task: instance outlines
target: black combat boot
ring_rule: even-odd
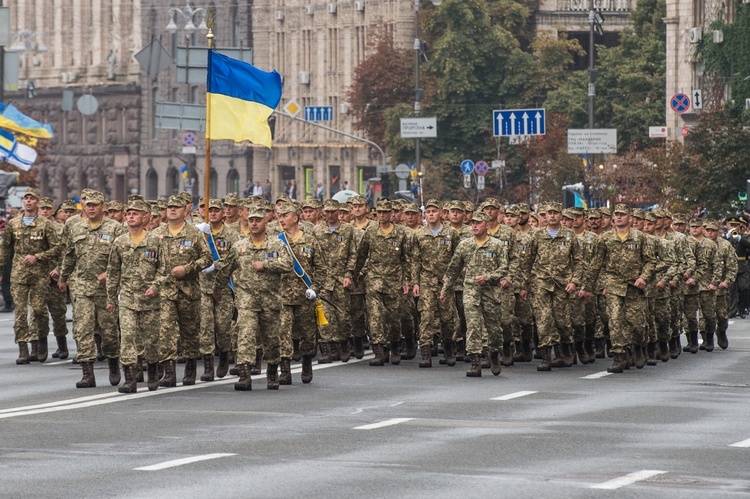
[[[293,339],[293,355],[292,359],[295,361],[299,361],[302,357],[302,355],[300,351],[299,350],[299,340],[297,339]]]
[[[494,351],[490,353],[490,370],[494,376],[498,376],[501,372],[501,364],[500,355],[498,351]],[[511,359],[512,361],[512,356]]]
[[[699,351],[698,336],[698,331],[694,331],[689,333],[689,342],[690,340],[689,348],[689,352],[693,354],[697,353]]]
[[[68,358],[69,354],[66,336],[55,336],[58,348],[56,352],[52,354],[52,358],[59,358],[60,360],[64,360]]]
[[[604,339],[600,338],[597,338],[594,340],[595,344],[595,357],[599,359],[601,359],[605,358],[605,343]]]
[[[31,351],[29,355],[29,358],[30,362],[38,362],[39,342],[38,340],[34,340],[30,342],[31,344]]]
[[[348,362],[351,357],[351,347],[349,339],[340,341],[339,347],[340,353],[340,361],[344,363]]]
[[[375,357],[369,361],[369,366],[384,366],[383,353],[383,345],[373,344],[372,349]]]
[[[417,343],[413,335],[405,337],[405,355],[402,357],[406,360],[411,360],[415,358],[417,354]]]
[[[720,330],[718,331],[717,332],[717,343],[720,348],[724,350],[728,348],[728,339],[727,335],[726,330]]]
[[[49,338],[45,337],[38,340],[38,345],[37,360],[40,362],[46,362],[48,355],[48,339]]]
[[[457,362],[471,362],[465,350],[465,340],[461,339],[454,343],[454,348],[456,351],[456,358]]]
[[[176,387],[176,360],[169,360],[164,362],[164,375],[162,380],[160,381],[159,386],[164,387]]]
[[[480,357],[481,365],[482,369],[487,368],[487,370],[490,366],[489,353],[489,348],[487,347],[483,347],[482,352]]]
[[[424,345],[420,347],[421,359],[419,363],[419,368],[432,368],[432,360],[431,349],[432,351],[431,345]]]
[[[711,352],[715,349],[714,342],[714,333],[707,332],[706,331],[704,344],[706,353],[707,352]],[[41,352],[40,355],[40,362],[42,362],[41,357]],[[40,344],[40,351],[41,349],[41,342]]]
[[[568,343],[562,343],[560,347],[561,349],[563,361],[565,367],[570,367],[574,364],[575,358],[574,359],[572,344]]]
[[[701,340],[699,347],[699,350],[704,351],[706,350],[706,332],[701,330],[699,333]]]
[[[623,354],[614,354],[614,358],[613,363],[607,370],[608,373],[622,373],[625,368],[624,364],[628,362],[626,358]]]
[[[401,341],[391,341],[391,348],[390,363],[393,365],[399,365],[401,361]]]
[[[501,364],[506,367],[514,365],[514,359],[512,347],[512,341],[504,341],[502,348],[502,353]],[[492,364],[492,360],[490,358],[490,368]]]
[[[584,340],[584,347],[588,355],[589,363],[594,363],[597,357],[596,358],[595,340],[591,339],[589,340]]]
[[[112,386],[116,386],[120,383],[121,379],[121,375],[119,365],[119,358],[115,357],[113,358],[108,358],[109,376],[109,381]]]
[[[214,354],[204,354],[203,356],[204,370],[204,374],[200,378],[201,381],[209,382],[214,380]]]
[[[332,361],[329,343],[325,342],[322,342],[319,344],[321,352],[321,356],[318,359],[318,364],[327,364],[332,363]]]
[[[279,390],[278,368],[278,364],[267,364],[267,390]]]
[[[559,368],[566,367],[566,364],[563,358],[562,350],[560,345],[557,344],[553,346],[554,353],[555,355],[550,364],[552,368]]]
[[[670,357],[670,351],[671,349],[669,343],[665,341],[661,341],[658,343],[659,349],[659,357],[662,362],[667,362]]]
[[[455,355],[455,343],[450,340],[446,340],[443,344],[445,364],[449,366],[455,366],[457,359]]]
[[[470,369],[466,373],[467,377],[482,377],[482,369],[481,365],[482,359],[482,354],[478,354],[474,353],[475,354],[469,354],[470,361],[471,365]]]
[[[260,375],[262,368],[262,358],[263,354],[261,349],[256,349],[256,354],[254,363],[251,367],[250,375]]]
[[[658,351],[659,347],[657,342],[649,342],[646,348],[646,365],[653,366],[657,366],[657,359]]]
[[[513,361],[516,362],[524,362],[524,358],[522,346],[522,342],[520,341],[516,341],[514,342],[515,352],[513,356]]]
[[[95,333],[95,337],[94,335],[97,351],[97,361],[102,362],[105,358],[105,357],[102,350],[102,339],[100,335]]]
[[[537,371],[544,372],[551,371],[552,367],[551,354],[551,347],[541,347],[536,350],[538,350],[542,357],[542,362],[537,367]]]
[[[82,369],[83,375],[81,380],[76,383],[76,388],[92,388],[96,387],[96,383],[94,373],[93,362],[88,362],[84,363],[80,363]]]
[[[125,377],[125,382],[122,386],[118,388],[118,393],[136,393],[137,389],[136,366],[123,366],[123,369]]]
[[[221,378],[225,377],[229,370],[229,352],[219,352],[219,363],[216,370],[216,377]]]
[[[282,358],[280,362],[280,370],[279,385],[292,385],[292,380],[290,366],[290,360]]]
[[[361,337],[355,337],[353,338],[354,350],[354,355],[356,359],[362,359],[364,355],[364,350],[363,341]]]
[[[149,391],[153,391],[157,390],[159,385],[158,368],[158,363],[149,363],[147,369],[148,377],[147,386]]]
[[[302,359],[302,363],[301,380],[304,384],[308,384],[312,381],[313,377],[312,361],[313,355],[303,355]]]
[[[532,362],[533,358],[534,349],[532,341],[529,339],[522,339],[521,344],[523,355],[523,362]]]
[[[585,365],[590,362],[588,353],[585,349],[583,340],[579,340],[574,342],[574,348],[579,360],[580,360],[581,364]]]
[[[27,342],[22,342],[18,343],[19,351],[19,356],[16,360],[16,364],[20,365],[23,364],[30,364],[30,356]]]
[[[239,364],[237,365],[239,372],[240,379],[234,385],[234,389],[237,391],[252,391],[252,381],[250,373],[250,369],[251,367],[249,363]]]
[[[182,386],[190,386],[195,384],[196,372],[196,360],[193,358],[186,358],[184,374],[182,381]]]

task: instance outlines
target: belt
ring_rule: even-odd
[[[737,257],[737,260],[740,261],[744,261],[748,260],[748,257]]]

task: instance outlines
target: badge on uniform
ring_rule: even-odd
[[[342,236],[338,236],[337,239],[337,241],[338,243],[342,243],[344,239],[343,238]]]
[[[306,254],[308,258],[311,258],[312,256],[312,249],[308,247],[301,247],[302,251]]]
[[[442,239],[440,241],[441,246],[442,245],[444,245],[449,247],[450,248],[452,242],[450,241],[452,240]]]
[[[495,254],[494,252],[485,252],[485,257],[488,258],[494,258]]]
[[[189,240],[181,240],[179,243],[180,250],[190,248],[193,246],[193,241]]]
[[[392,241],[391,244],[394,248],[394,249],[398,250],[400,247],[400,242],[398,241]]]
[[[156,258],[157,254],[157,252],[155,251],[151,251],[148,250],[144,251],[144,257],[149,260],[152,260]]]
[[[269,252],[264,254],[264,258],[267,259],[275,259],[279,257],[279,253],[277,252]]]
[[[97,238],[100,242],[107,243],[111,242],[112,238],[112,236],[108,234],[98,233],[97,234]]]

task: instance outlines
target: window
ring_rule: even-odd
[[[227,177],[227,183],[226,190],[227,194],[234,193],[241,197],[242,191],[240,188],[240,180],[238,171],[233,168],[228,171]]]
[[[167,171],[167,194],[169,196],[178,194],[180,191],[179,176],[177,170],[171,165]]]
[[[146,183],[145,187],[146,195],[147,199],[153,200],[158,198],[158,175],[156,171],[152,168],[150,168],[146,175],[145,183]]]
[[[211,168],[210,175],[210,184],[209,188],[210,192],[209,194],[211,198],[218,198],[218,175],[215,169]]]

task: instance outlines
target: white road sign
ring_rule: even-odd
[[[617,154],[617,129],[568,129],[568,154],[583,154],[587,153],[594,154]]]
[[[401,118],[401,127],[400,132],[402,138],[437,138],[437,128],[436,117],[426,117],[424,118]]]
[[[665,126],[649,126],[649,138],[668,138],[668,128]]]

